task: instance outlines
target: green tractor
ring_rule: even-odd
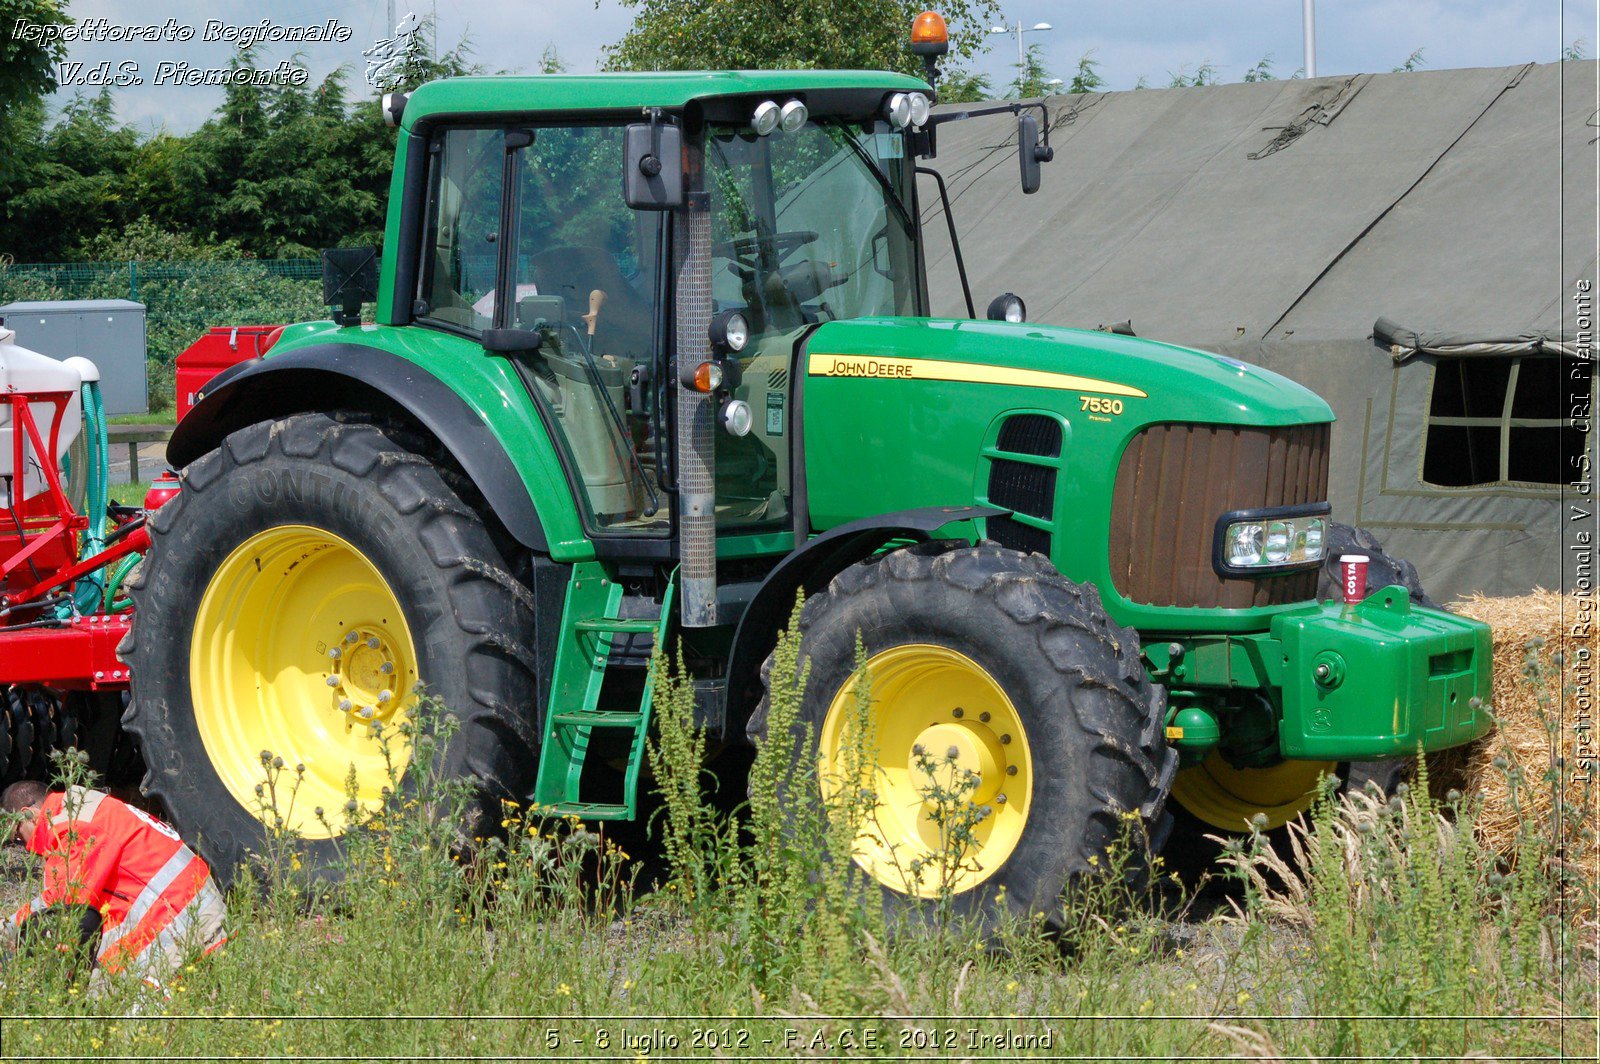
[[[811,662],[802,715],[817,743],[824,791],[848,741],[859,638],[872,679],[874,812],[856,854],[891,903],[949,888],[974,912],[1046,905],[1136,820],[1160,839],[1169,798],[1213,830],[1281,824],[1308,807],[1322,774],[1467,742],[1488,727],[1489,629],[1425,605],[1412,570],[1331,517],[1326,500],[1331,408],[1301,385],[1238,361],[1137,338],[1026,323],[1020,299],[1002,295],[983,320],[930,318],[920,217],[943,184],[923,168],[944,122],[1004,111],[1016,122],[1022,185],[1031,192],[1050,151],[1033,103],[930,115],[931,77],[845,70],[452,78],[383,103],[400,130],[381,265],[329,253],[331,320],[290,326],[270,352],[215,379],[169,444],[183,490],[149,520],[153,546],[133,591],[131,729],[149,765],[145,788],[220,871],[262,846],[263,750],[305,767],[288,817],[312,869],[332,861],[348,792],[370,807],[410,752],[399,732],[423,685],[460,720],[433,766],[478,794],[466,835],[493,830],[508,799],[594,822],[635,818],[651,707],[651,647],[682,648],[702,725],[718,742],[745,744],[765,729],[765,664],[803,591],[802,653]],[[926,788],[930,755],[970,780],[960,798],[983,808],[958,875],[933,883],[915,874],[939,846]],[[1347,602],[1329,577],[1340,553],[1359,546],[1370,557],[1368,584]]]

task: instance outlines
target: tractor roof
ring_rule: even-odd
[[[402,125],[408,129],[420,118],[431,115],[609,110],[632,111],[649,107],[676,109],[695,99],[762,93],[776,94],[834,90],[929,91],[924,81],[905,75],[882,71],[818,70],[782,70],[778,71],[711,71],[610,73],[562,75],[464,77],[432,82],[418,88],[407,102]]]

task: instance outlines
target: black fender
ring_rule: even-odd
[[[808,596],[824,589],[841,571],[873,555],[887,543],[897,539],[926,540],[938,529],[953,523],[1008,514],[1004,509],[975,505],[919,508],[862,518],[836,527],[812,539],[782,559],[765,578],[742,615],[733,638],[728,664],[725,724],[725,737],[742,738],[745,723],[762,698],[761,668],[793,610],[797,592],[803,591]]]
[[[477,487],[500,522],[520,544],[541,552],[548,550],[547,538],[526,486],[501,442],[453,389],[413,363],[370,345],[330,342],[257,358],[229,368],[205,386],[201,400],[178,424],[167,446],[168,463],[179,469],[219,446],[230,433],[253,424],[307,412],[346,409],[379,413],[402,412],[435,437]]]

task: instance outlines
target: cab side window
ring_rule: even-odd
[[[451,129],[436,139],[430,171],[429,199],[418,295],[426,308],[419,316],[469,331],[480,331],[491,326],[499,248],[505,136],[503,130]]]

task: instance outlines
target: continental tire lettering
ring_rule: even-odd
[[[1084,392],[1144,399],[1148,394],[1134,386],[1058,372],[931,359],[885,358],[843,354],[811,354],[808,361],[808,373],[812,376],[902,380],[925,380],[1004,385]]]

